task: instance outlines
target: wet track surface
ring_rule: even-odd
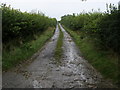
[[[64,39],[63,41],[64,43],[62,49],[63,47],[63,55],[61,59],[61,63],[60,65],[56,65],[54,58],[54,52],[57,41],[59,34],[59,30],[57,25],[57,27],[54,35],[51,39],[44,47],[45,47],[42,51],[37,53],[38,55],[33,62],[32,61],[29,65],[23,66],[20,68],[16,70],[11,70],[7,72],[3,73],[3,88],[98,88],[96,87],[104,88],[102,87],[108,88],[112,87],[112,85],[103,79],[101,75],[95,69],[82,57],[80,52],[73,41],[69,34],[63,29],[61,25],[60,25],[62,32],[63,30],[64,35]]]

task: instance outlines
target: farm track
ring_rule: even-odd
[[[23,65],[19,68],[13,69],[15,70],[10,70],[6,72],[3,73],[3,80],[2,85],[3,83],[3,88],[98,88],[96,87],[103,88],[112,88],[113,86],[105,80],[103,78],[86,60],[82,57],[80,52],[73,41],[69,34],[63,29],[61,25],[60,26],[60,27],[64,34],[63,47],[63,55],[61,59],[61,63],[60,65],[56,65],[56,63],[53,56],[54,56],[54,53],[58,37],[59,37],[59,29],[57,25],[56,30],[54,35],[51,39],[44,47],[45,47],[42,51],[37,53],[38,56],[36,57],[34,61],[27,65]]]

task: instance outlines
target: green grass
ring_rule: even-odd
[[[58,26],[60,31],[57,43],[55,50],[55,55],[54,53],[55,60],[59,65],[61,61],[60,60],[62,56],[63,50],[62,51],[63,42],[63,38],[64,36],[62,31],[61,30],[60,26]]]
[[[76,44],[79,48],[82,53],[82,56],[87,60],[88,60],[89,63],[101,73],[104,77],[105,78],[109,80],[115,84],[119,83],[118,82],[118,55],[112,52],[108,51],[101,50],[97,49],[99,47],[95,47],[95,42],[89,38],[80,39],[82,38],[80,38],[82,35],[80,31],[73,31],[65,27],[64,27],[67,32],[71,35]]]
[[[3,50],[2,65],[3,72],[5,70],[7,70],[18,65],[20,63],[22,62],[20,61],[24,61],[28,59],[35,53],[40,49],[41,49],[46,42],[53,36],[54,32],[54,28],[48,28],[47,30],[42,33],[42,34],[38,36],[36,40],[33,40],[28,43],[24,43],[23,45],[19,47],[14,47],[16,48],[12,51]]]

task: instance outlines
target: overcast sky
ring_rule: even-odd
[[[101,11],[105,11],[106,9],[106,3],[112,3],[116,5],[117,5],[117,4],[120,0],[98,0],[100,1],[96,0],[88,0],[83,2],[80,0],[0,0],[0,3],[6,3],[8,5],[12,5],[10,6],[16,9],[20,9],[21,11],[25,11],[30,12],[32,10],[38,10],[42,12],[46,15],[50,17],[57,18],[59,21],[60,19],[60,17],[66,14],[79,13],[85,11],[91,11],[92,9],[97,10],[98,10],[99,7]]]

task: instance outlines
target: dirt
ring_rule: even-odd
[[[82,56],[81,58],[81,52],[80,52],[70,36],[62,27],[60,24],[60,26],[64,34],[64,38],[63,42],[64,42],[62,49],[63,47],[63,55],[61,59],[61,63],[60,65],[56,65],[54,58],[54,53],[57,41],[59,34],[59,29],[57,25],[56,30],[54,35],[51,39],[44,47],[45,47],[41,52],[37,53],[37,56],[34,61],[27,65],[21,66],[21,68],[8,71],[3,73],[3,80],[2,85],[3,83],[3,88],[99,88],[103,87],[107,88],[111,88],[114,86],[110,83],[109,83],[105,80],[103,78],[100,73],[95,70]]]

